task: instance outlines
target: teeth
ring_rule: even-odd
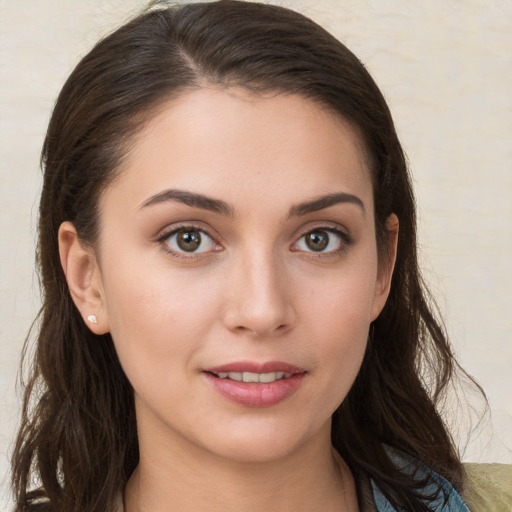
[[[258,377],[258,382],[267,383],[274,382],[274,381],[279,379],[278,372],[274,372],[276,373],[269,373],[259,374]]]
[[[255,383],[259,382],[259,374],[255,373],[248,372],[244,372],[242,378],[243,382]]]
[[[269,383],[289,377],[293,374],[282,372],[261,373],[243,372],[219,372],[217,375],[218,378],[225,379],[229,379],[241,382],[252,383]]]

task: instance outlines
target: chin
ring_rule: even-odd
[[[240,463],[267,463],[285,459],[304,449],[308,444],[327,439],[330,446],[330,417],[325,426],[313,428],[309,426],[298,427],[297,422],[288,425],[281,423],[265,423],[249,428],[238,427],[229,432],[220,432],[214,447],[212,442],[210,450],[221,457]]]

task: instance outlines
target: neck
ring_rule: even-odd
[[[243,510],[251,510],[307,512],[320,509],[324,512],[353,512],[358,510],[355,487],[351,473],[346,465],[330,445],[330,428],[329,437],[316,439],[287,455],[276,460],[261,462],[253,462],[228,460],[195,447],[172,444],[172,450],[159,442],[145,443],[145,436],[139,436],[141,458],[139,465],[130,479],[125,491],[125,512],[164,512],[190,510],[207,510],[211,512],[231,512]]]

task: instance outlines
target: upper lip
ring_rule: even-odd
[[[281,372],[294,374],[305,373],[304,369],[288,363],[279,361],[270,361],[261,363],[249,361],[240,361],[238,362],[234,362],[206,369],[204,371],[216,374],[223,373],[237,372],[238,373],[246,372],[255,373],[264,373]]]

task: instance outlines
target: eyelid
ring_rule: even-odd
[[[339,224],[331,223],[321,223],[323,224],[309,225],[301,229],[292,246],[292,250],[306,254],[311,257],[321,258],[339,254],[347,250],[355,241],[346,228],[342,228]],[[312,250],[308,251],[297,249],[293,249],[304,236],[315,231],[325,231],[328,233],[332,233],[341,238],[342,242],[340,247],[337,249],[325,252],[321,251],[316,252]]]
[[[222,246],[218,241],[218,237],[212,234],[210,230],[201,223],[191,221],[187,222],[181,222],[170,225],[161,230],[155,238],[155,242],[159,244],[166,253],[170,254],[175,258],[187,260],[194,260],[212,253],[222,250]],[[174,250],[166,241],[174,234],[180,231],[186,231],[187,229],[198,231],[210,238],[216,247],[220,249],[215,248],[212,250],[201,252],[192,252],[188,253]]]

